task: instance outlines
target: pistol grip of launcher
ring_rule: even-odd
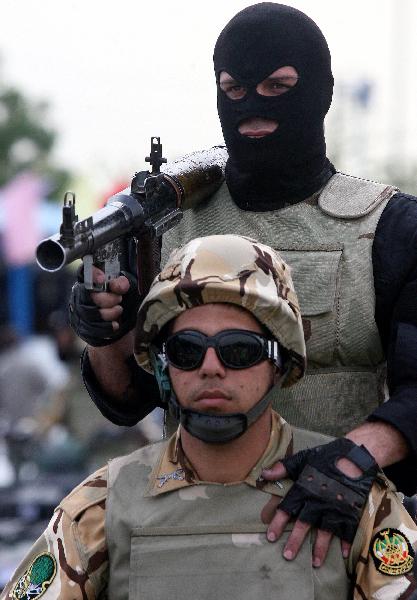
[[[160,270],[161,248],[162,238],[159,236],[154,236],[151,231],[146,231],[141,236],[136,239],[137,261],[137,269],[138,291],[141,302],[147,294],[154,279],[158,274]]]
[[[97,292],[104,292],[108,290],[109,282],[119,276],[126,265],[127,259],[127,241],[121,238],[118,238],[100,247],[94,254],[90,254],[83,257],[84,273],[84,285],[87,290]],[[93,279],[93,266],[97,267],[104,272],[105,279],[102,284],[95,283]]]

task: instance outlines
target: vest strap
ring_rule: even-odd
[[[318,205],[323,212],[330,216],[341,219],[358,219],[370,213],[382,202],[387,200],[399,190],[395,187],[348,175],[338,172],[330,180],[321,193],[318,201]]]

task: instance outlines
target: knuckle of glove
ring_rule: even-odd
[[[312,449],[306,449],[300,451],[293,455],[283,459],[282,462],[287,472],[289,477],[294,480],[299,476],[307,462],[308,458],[312,451]]]
[[[292,516],[298,516],[302,510],[305,504],[306,496],[304,490],[299,486],[295,483],[286,495],[278,506],[279,509],[283,511]]]
[[[328,514],[322,515],[320,528],[331,532],[341,539],[350,543],[354,540],[359,521],[346,515],[342,519],[339,514],[329,513]]]

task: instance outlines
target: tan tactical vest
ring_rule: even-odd
[[[384,400],[384,357],[374,317],[375,300],[371,252],[376,227],[381,214],[389,199],[397,190],[393,187],[337,173],[330,180],[321,192],[302,202],[279,210],[257,213],[240,210],[231,199],[227,186],[223,185],[207,203],[184,213],[183,221],[175,228],[164,235],[164,261],[172,249],[198,236],[232,233],[244,235],[257,239],[279,251],[291,267],[296,291],[299,297],[307,344],[308,370],[304,379],[288,390],[278,390],[274,407],[290,424],[338,436],[342,435],[361,422]]]
[[[260,512],[270,495],[245,484],[200,484],[152,497],[144,497],[151,468],[159,460],[165,443],[159,443],[110,462],[106,511],[106,532],[110,564],[108,596],[111,600],[203,600],[274,598],[285,600],[331,600],[348,598],[349,583],[338,540],[334,538],[325,565],[317,571],[312,568],[312,538],[305,544],[296,560],[289,562],[281,557],[290,526],[278,543],[272,544],[266,541],[266,526],[260,520]],[[294,451],[323,442],[323,436],[300,430],[294,430]],[[291,482],[285,479],[283,494],[289,489]]]

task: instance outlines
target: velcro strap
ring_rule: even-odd
[[[363,445],[359,446],[357,445],[351,449],[346,456],[346,458],[353,462],[357,466],[364,471],[366,471],[370,468],[375,465],[375,460],[368,451]]]

